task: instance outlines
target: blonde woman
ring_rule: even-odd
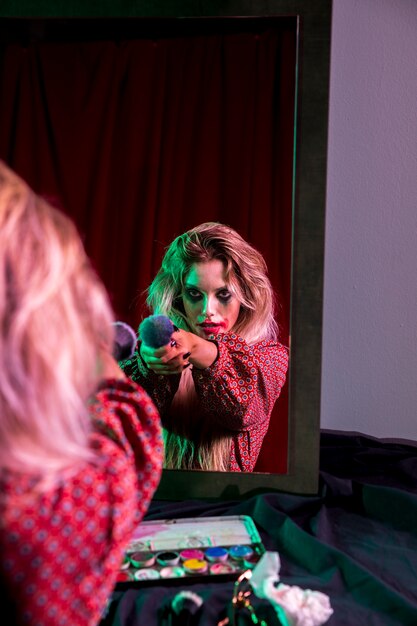
[[[138,353],[122,364],[123,370],[146,389],[159,408],[164,428],[165,467],[177,469],[198,469],[224,471],[252,471],[268,428],[271,412],[284,384],[288,365],[288,350],[278,342],[278,331],[274,316],[274,297],[263,256],[231,228],[222,224],[209,222],[202,224],[177,237],[167,249],[162,265],[148,291],[148,304],[153,313],[168,316],[176,327],[168,345],[155,350],[140,342]]]
[[[144,514],[159,480],[162,464],[162,442],[159,416],[153,403],[144,391],[126,377],[111,356],[113,315],[104,288],[93,272],[75,228],[69,219],[36,196],[13,172],[0,162],[0,538],[2,591],[12,606],[13,623],[90,626],[97,624],[116,580],[125,548],[133,530]]]

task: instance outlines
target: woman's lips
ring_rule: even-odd
[[[227,328],[225,323],[204,323],[198,325],[201,329],[206,335],[216,334],[220,332],[220,330]]]

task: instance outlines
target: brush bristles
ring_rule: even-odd
[[[143,343],[149,347],[158,348],[166,345],[170,342],[171,336],[174,331],[173,325],[170,319],[163,315],[153,315],[144,319],[140,325],[139,330],[140,337]]]

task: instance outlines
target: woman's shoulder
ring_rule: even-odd
[[[62,613],[70,615],[69,623],[75,623],[71,604],[60,605],[62,598],[54,592],[54,580],[60,579],[73,596],[88,597],[87,584],[99,584],[97,569],[92,565],[100,561],[100,580],[105,581],[94,601],[86,603],[86,610],[91,611],[92,624],[104,603],[104,593],[109,593],[114,570],[120,560],[126,537],[130,536],[138,521],[137,477],[132,463],[127,463],[115,444],[97,436],[96,443],[100,450],[100,458],[94,463],[84,463],[77,468],[65,471],[49,485],[42,485],[32,476],[9,472],[0,502],[2,523],[0,533],[3,555],[3,564],[7,569],[7,578],[17,581],[12,592],[19,594],[20,581],[29,581],[34,593],[29,597],[23,593],[23,608],[31,611],[40,618],[42,605],[37,602],[38,597],[48,597],[50,606],[56,604]],[[60,559],[64,554],[68,568],[61,568]],[[35,563],[42,563],[41,573]]]
[[[218,346],[218,357],[212,367],[205,370],[208,373],[221,373],[227,367],[251,368],[256,367],[262,368],[267,367],[269,370],[271,367],[281,374],[286,372],[288,367],[289,355],[288,348],[278,341],[273,339],[262,339],[253,343],[249,343],[241,336],[234,333],[228,334],[220,334],[216,336],[215,340]]]
[[[149,395],[144,388],[131,377],[126,374],[126,379],[104,379],[99,385],[95,394],[92,399],[92,403],[98,402],[105,406],[110,402],[114,402],[122,404],[129,404],[133,403],[150,410],[150,407],[156,410]]]
[[[223,344],[236,350],[242,350],[246,352],[263,351],[279,352],[279,353],[288,355],[289,351],[289,348],[277,340],[273,339],[264,338],[251,343],[249,342],[242,336],[234,333],[229,333],[225,334],[220,334],[216,336],[215,341],[219,344]]]
[[[2,490],[1,507],[3,520],[7,520],[9,515],[15,515],[18,510],[20,516],[31,516],[33,521],[50,519],[53,514],[57,514],[59,519],[65,512],[72,511],[74,506],[81,508],[87,506],[93,516],[95,507],[106,506],[114,497],[114,491],[119,492],[124,487],[124,494],[127,498],[135,486],[135,477],[133,463],[127,462],[117,444],[101,433],[95,432],[91,435],[91,444],[97,456],[94,460],[82,462],[77,466],[60,471],[58,475],[40,478],[29,473],[20,473],[7,470],[2,472],[0,483]]]

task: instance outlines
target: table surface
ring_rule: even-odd
[[[401,442],[390,442],[354,433],[338,433],[323,431],[321,435],[320,488],[317,496],[303,496],[281,493],[268,493],[240,501],[152,501],[146,520],[231,515],[250,515],[256,524],[265,548],[279,553],[281,561],[280,579],[282,583],[323,592],[329,596],[334,613],[327,623],[331,626],[417,626],[417,446]],[[177,593],[185,589],[196,592],[204,602],[193,624],[200,626],[215,626],[227,613],[233,591],[233,582],[192,582],[186,585],[180,580],[173,585],[158,582],[149,587],[114,591],[108,613],[99,626],[159,626],[167,624],[163,613]],[[271,626],[279,623],[269,602],[254,598],[253,604],[259,615]],[[238,620],[239,624],[251,623],[243,611]]]

